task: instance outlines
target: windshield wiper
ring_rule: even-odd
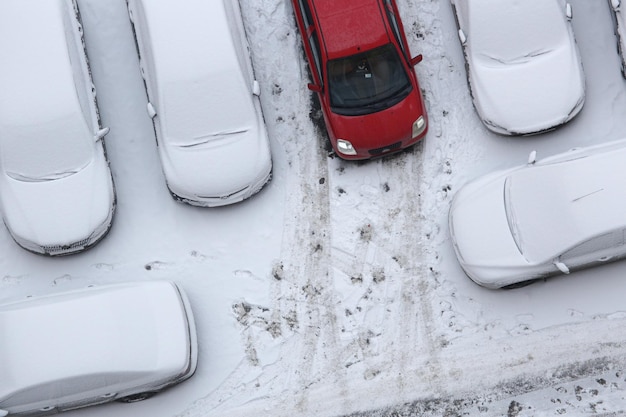
[[[196,142],[184,144],[177,145],[182,148],[188,148],[202,145],[208,143],[217,138],[221,138],[223,137],[241,134],[246,132],[250,129],[245,128],[239,129],[226,130],[209,134],[196,138]]]
[[[52,173],[39,176],[34,176],[26,175],[18,173],[11,172],[7,172],[8,176],[16,180],[24,182],[44,182],[57,180],[68,177],[75,174],[79,172],[78,170],[70,170],[56,173]]]

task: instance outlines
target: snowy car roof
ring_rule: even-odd
[[[607,232],[626,228],[626,217],[623,206],[626,201],[626,177],[620,175],[626,156],[626,146],[576,159],[528,167],[514,172],[506,178],[505,189],[505,202],[515,238],[525,257],[530,261],[541,262],[557,256],[579,243]]]
[[[183,146],[205,141],[213,135],[217,136],[254,128],[256,117],[249,86],[251,81],[244,73],[245,68],[236,52],[236,43],[240,42],[229,25],[229,17],[223,1],[206,1],[188,0],[177,2],[137,0],[146,14],[146,32],[154,59],[156,83],[161,90],[157,94],[161,109],[157,107],[163,129],[169,143],[175,143]]]
[[[174,283],[166,281],[155,281],[103,286],[27,299],[23,301],[0,306],[0,376],[0,404],[20,391],[48,383],[76,380],[86,376],[95,375],[107,378],[108,384],[155,376],[155,370],[160,372],[156,377],[166,378],[179,375],[187,365],[190,355],[190,339],[187,319],[178,289]]]
[[[74,76],[82,76],[74,72],[68,49],[74,40],[71,17],[74,12],[70,2],[66,0],[39,1],[35,0],[3,0],[0,4],[0,90],[0,149],[4,170],[26,178],[34,178],[69,171],[75,171],[85,166],[91,157],[92,147],[89,140],[94,135],[89,130],[76,90]]]

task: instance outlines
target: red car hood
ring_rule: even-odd
[[[425,115],[419,92],[414,89],[402,101],[387,109],[370,114],[354,116],[346,116],[331,112],[327,115],[330,128],[331,141],[335,144],[338,138],[350,141],[359,154],[371,149],[378,149],[411,139],[412,133],[412,125],[421,115]]]

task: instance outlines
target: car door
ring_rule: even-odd
[[[314,84],[320,91],[323,87],[323,78],[322,55],[320,42],[311,11],[311,7],[307,0],[295,0],[296,6],[298,9],[297,13],[301,16],[302,23],[304,29],[302,39],[307,57],[310,64]]]
[[[587,240],[569,249],[559,256],[555,263],[560,270],[566,273],[570,270],[580,269],[600,263],[609,262],[623,257],[625,248],[624,241],[624,230],[615,230],[617,231],[608,232]]]

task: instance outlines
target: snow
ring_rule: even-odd
[[[608,2],[571,1],[574,11],[573,25],[585,69],[587,85],[586,106],[576,118],[556,131],[529,138],[501,137],[486,130],[473,109],[451,7],[447,1],[398,2],[413,54],[423,53],[425,59],[416,68],[429,110],[430,133],[411,150],[380,160],[357,163],[328,158],[320,113],[311,106],[312,94],[306,87],[308,75],[289,2],[276,0],[241,0],[273,153],[274,178],[257,196],[234,206],[207,210],[174,203],[165,188],[124,0],[79,0],[103,123],[112,129],[105,139],[117,187],[118,209],[111,233],[94,248],[80,255],[52,260],[27,253],[13,243],[7,231],[0,228],[0,301],[100,283],[173,279],[188,292],[198,327],[199,353],[198,370],[192,378],[148,400],[133,404],[109,404],[65,413],[69,417],[131,415],[135,417],[278,416],[381,416],[394,410],[400,415],[574,415],[624,411],[626,358],[624,354],[626,310],[624,300],[626,262],[616,263],[509,291],[486,290],[465,277],[455,257],[446,225],[450,200],[461,185],[478,176],[524,163],[533,149],[541,158],[570,149],[626,137],[626,85],[620,74]]]

